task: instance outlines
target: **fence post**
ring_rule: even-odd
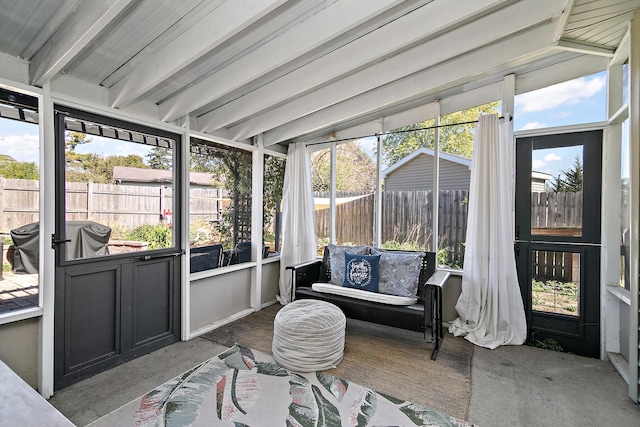
[[[93,189],[94,183],[92,182],[88,182],[87,185],[87,202],[86,206],[87,212],[87,220],[91,220],[92,219],[93,209],[93,201],[94,187]]]
[[[6,180],[6,178],[2,177],[0,177],[0,217],[2,218],[1,229],[4,233],[5,230],[8,231],[7,219],[8,219],[6,215],[5,214],[5,206],[4,191]]]

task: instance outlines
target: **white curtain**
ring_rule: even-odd
[[[521,345],[526,339],[526,319],[517,276],[513,245],[511,212],[513,191],[512,183],[513,175],[513,145],[508,130],[509,123],[503,123],[500,127],[498,115],[482,115],[476,129],[473,148],[469,210],[461,294],[455,307],[459,317],[451,324],[449,331],[456,336],[460,336],[477,345],[493,349],[501,345]]]
[[[315,230],[314,200],[311,181],[310,158],[304,143],[291,143],[289,145],[284,179],[282,209],[282,247],[280,261],[279,302],[284,305],[291,301],[291,272],[286,270],[286,266],[294,265],[317,258],[317,244]]]

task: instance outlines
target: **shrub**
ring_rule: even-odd
[[[173,246],[172,235],[172,228],[166,224],[160,223],[158,224],[147,224],[134,228],[127,237],[127,240],[140,241],[146,241],[148,244],[148,249],[158,249],[171,247]]]

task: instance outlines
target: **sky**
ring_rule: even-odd
[[[515,99],[514,130],[525,130],[601,121],[606,120],[606,71],[596,74],[562,83],[538,90],[518,95]],[[38,163],[38,126],[6,119],[0,119],[0,154],[7,154],[19,161]],[[556,176],[560,170],[569,168],[580,151],[573,149],[534,152],[533,169]],[[150,147],[141,144],[129,143],[114,144],[113,140],[92,136],[91,146],[79,146],[75,151],[82,152],[91,151],[105,155],[119,155],[138,154],[144,157]],[[366,151],[371,152],[376,139],[370,138],[360,144]]]

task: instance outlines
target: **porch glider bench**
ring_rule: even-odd
[[[449,275],[448,271],[436,271],[436,254],[432,252],[400,251],[384,250],[367,246],[357,246],[353,247],[329,245],[325,248],[323,258],[292,266],[285,267],[292,272],[292,299],[315,299],[329,302],[339,307],[348,318],[361,320],[423,333],[425,338],[436,344],[430,359],[436,360],[444,336],[442,324],[442,289]],[[377,289],[364,290],[377,279]],[[374,272],[372,281],[365,275],[369,268]],[[358,285],[366,283],[363,289]]]

